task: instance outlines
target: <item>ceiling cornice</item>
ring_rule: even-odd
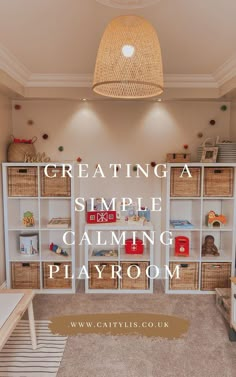
[[[211,74],[194,74],[190,75],[180,74],[166,74],[164,77],[164,81],[165,87],[170,88],[218,88],[218,84],[217,82]]]
[[[26,87],[91,87],[92,85],[92,75],[90,74],[31,74],[26,84]]]
[[[226,82],[230,80],[236,76],[236,54],[235,54],[216,70],[213,74],[213,76],[218,84],[220,86],[224,85]]]
[[[26,84],[26,87],[92,87],[93,76],[92,74],[31,74]],[[179,75],[169,74],[165,74],[164,77],[164,81],[165,87],[170,88],[209,88],[218,88],[218,84],[214,79],[212,75],[185,75],[183,74]]]
[[[30,76],[31,72],[27,69],[25,65],[24,65],[12,54],[11,54],[9,50],[4,47],[4,46],[0,45],[0,69],[1,69],[5,72],[11,77],[22,85],[25,86]]]
[[[20,84],[26,88],[74,88],[91,88],[93,79],[92,74],[43,74],[31,73],[29,69],[23,64],[8,50],[4,46],[0,45],[0,69],[6,73]],[[225,84],[236,77],[236,55],[228,60],[214,72],[211,74],[168,74],[164,75],[165,88],[187,88],[218,89]]]

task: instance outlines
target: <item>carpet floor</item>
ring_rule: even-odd
[[[160,285],[158,284],[153,295],[137,295],[87,294],[81,293],[73,295],[37,295],[34,300],[35,319],[48,319],[54,316],[75,314],[121,312],[141,312],[174,315],[190,320],[190,327],[188,332],[182,339],[172,340],[134,336],[81,335],[69,337],[57,377],[89,377],[93,376],[100,377],[178,377],[236,377],[236,343],[229,342],[228,335],[228,329],[223,318],[216,308],[214,295],[165,295]]]

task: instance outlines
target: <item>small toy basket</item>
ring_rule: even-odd
[[[35,147],[34,144],[36,142],[37,138],[36,136],[29,140],[24,140],[16,139],[13,135],[11,136],[12,140],[8,147],[7,154],[7,161],[10,162],[25,162],[25,156],[26,154],[35,155],[36,153]]]

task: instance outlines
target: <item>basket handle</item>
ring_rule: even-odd
[[[215,145],[215,140],[212,138],[207,138],[203,141],[202,146],[202,147],[206,147],[207,140],[209,142],[210,142],[208,146],[210,146],[214,147]]]
[[[180,267],[182,268],[186,268],[190,265],[186,264],[180,264]]]
[[[31,140],[32,145],[33,144],[37,141],[37,137],[35,135]]]
[[[22,263],[22,267],[30,267],[30,263]]]

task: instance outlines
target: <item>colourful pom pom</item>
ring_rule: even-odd
[[[138,168],[137,165],[134,165],[133,167],[133,171],[136,172]]]
[[[189,145],[188,147],[188,144],[184,144],[183,147],[184,149],[188,149]]]
[[[226,105],[222,105],[221,107],[221,111],[226,111],[227,110],[227,106]]]
[[[16,103],[14,107],[16,111],[17,110],[20,110],[21,109],[21,105],[17,104]]]
[[[213,126],[214,124],[215,126],[216,122],[213,118],[212,120],[210,120],[209,124]]]
[[[152,165],[150,166],[154,168],[157,164],[155,163],[157,162],[152,161],[150,165]]]
[[[202,138],[203,137],[203,133],[201,132],[200,131],[197,135],[198,138]]]
[[[79,158],[78,156],[77,161],[79,164],[82,160],[82,158],[80,157]]]
[[[34,123],[34,121],[32,120],[28,120],[27,124],[29,125],[33,125]]]
[[[49,139],[48,138],[48,133],[47,135],[46,133],[42,135],[42,138],[45,140]]]
[[[59,146],[58,149],[60,152],[64,151],[64,147],[63,146]]]

